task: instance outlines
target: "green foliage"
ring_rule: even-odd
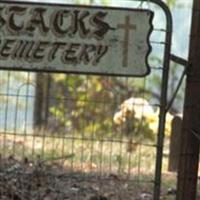
[[[57,75],[52,77],[53,83],[56,89],[56,96],[59,102],[55,105],[52,105],[50,109],[52,115],[56,117],[59,122],[62,126],[68,127],[68,130],[72,130],[79,134],[86,134],[90,136],[94,134],[101,136],[103,130],[108,136],[111,132],[113,113],[111,112],[107,112],[107,110],[114,110],[115,108],[108,102],[112,102],[114,97],[111,91],[102,92],[105,88],[102,86],[107,83],[109,88],[113,86],[110,86],[115,84],[111,81],[106,81],[106,78],[94,77],[88,78],[85,76],[67,76],[67,78],[59,79],[59,81]],[[67,93],[67,98],[63,101],[61,100],[63,95]]]
[[[155,135],[154,130],[151,129],[149,125],[150,123],[146,117],[144,116],[140,119],[135,118],[133,114],[132,116],[127,117],[125,122],[122,127],[123,133],[125,135],[129,138],[133,138],[136,142],[141,140],[145,141],[146,140],[155,140]]]
[[[176,2],[176,0],[167,0],[167,4],[172,7],[175,6]]]
[[[67,135],[77,136],[87,138],[99,139],[112,138],[121,139],[123,138],[135,142],[143,140],[144,141],[154,141],[156,136],[155,131],[150,128],[148,119],[144,116],[140,118],[135,118],[133,114],[127,118],[126,122],[118,126],[113,120],[114,117],[122,102],[131,96],[140,97],[144,92],[143,87],[144,80],[140,79],[130,79],[130,81],[124,78],[92,76],[72,75],[56,75],[51,76],[52,83],[51,94],[57,97],[55,103],[50,104],[50,114],[56,121],[58,129],[56,129],[57,133],[63,133]]]

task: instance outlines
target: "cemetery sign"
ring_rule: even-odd
[[[0,68],[8,70],[21,70],[74,73],[114,75],[121,76],[144,76],[149,74],[150,70],[148,62],[148,57],[151,50],[149,39],[152,29],[152,22],[153,14],[151,11],[142,9],[128,9],[104,7],[95,7],[71,5],[27,3],[23,2],[10,2],[0,1]]]

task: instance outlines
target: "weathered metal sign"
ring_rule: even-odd
[[[152,23],[153,13],[148,10],[141,10],[113,8],[93,7],[66,5],[44,4],[13,2],[8,2],[0,1],[0,68],[5,69],[40,71],[61,72],[84,73],[113,75],[128,76],[146,76],[150,71],[148,63],[148,58],[151,48],[149,41],[149,37],[152,30]]]

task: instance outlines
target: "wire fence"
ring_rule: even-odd
[[[157,143],[157,134],[159,118],[161,84],[163,69],[163,57],[165,44],[164,40],[166,32],[164,28],[155,26],[151,40],[153,51],[151,58],[151,74],[144,78],[125,78],[102,76],[24,72],[0,71],[0,135],[1,173],[0,194],[3,199],[46,199],[50,193],[52,199],[92,199],[94,195],[106,196],[110,199],[130,199],[134,194],[135,200],[144,189],[150,196],[155,180],[155,170]],[[89,193],[88,188],[83,192],[83,185],[88,183],[87,179],[95,185]],[[60,191],[66,184],[69,189],[65,194]],[[115,192],[110,193],[114,184]],[[92,194],[87,198],[86,193]],[[52,193],[57,196],[52,198]],[[131,189],[140,187],[143,189]],[[165,164],[167,159],[163,158]]]
[[[38,86],[38,83],[30,82],[30,78],[33,74],[28,73],[26,77],[27,84],[23,83],[17,87],[16,93],[7,88],[13,84],[9,83],[13,72],[2,72],[7,75],[6,86],[6,93],[1,94],[4,100],[1,111],[2,123],[1,131],[2,143],[2,154],[6,156],[22,156],[30,159],[34,159],[39,155],[44,160],[48,154],[52,158],[61,158],[71,154],[71,166],[78,157],[83,162],[96,160],[100,165],[104,165],[104,158],[107,166],[105,170],[112,173],[113,162],[118,163],[115,168],[120,170],[122,163],[130,163],[129,171],[131,167],[131,157],[141,153],[143,148],[155,148],[155,133],[148,127],[146,128],[148,122],[144,115],[153,113],[143,113],[147,111],[153,112],[159,109],[159,104],[149,104],[144,100],[147,95],[129,86],[135,81],[124,78],[97,77],[85,76],[78,77],[74,75],[56,75],[43,74],[35,75],[40,77],[39,82],[44,82]],[[125,114],[135,108],[138,116],[133,113],[131,118],[127,120]],[[59,83],[52,82],[59,76],[66,80]],[[143,84],[142,89],[146,81],[137,79],[137,83],[141,82]],[[127,99],[132,100],[131,104],[125,104]],[[132,153],[133,149],[139,150],[138,153]],[[125,111],[120,116],[122,109]],[[51,83],[45,83],[47,79]],[[123,108],[123,101],[125,106],[128,107]],[[97,91],[99,87],[104,87]],[[123,157],[124,161],[120,161]],[[49,87],[45,88],[46,84]],[[138,93],[138,98],[135,94]],[[141,155],[137,157],[140,159]]]
[[[51,164],[53,166],[61,167],[72,174],[79,173],[79,178],[93,175],[98,178],[110,180],[114,177],[120,177],[126,181],[130,180],[140,184],[145,183],[151,192],[154,182],[154,176],[156,156],[156,139],[158,120],[158,112],[159,108],[158,99],[153,103],[148,103],[149,91],[145,93],[147,80],[127,78],[115,78],[107,77],[67,75],[62,74],[58,75],[27,73],[23,78],[23,82],[18,86],[11,81],[12,77],[20,72],[1,72],[3,80],[5,78],[5,90],[1,92],[1,97],[2,101],[1,106],[1,155],[8,163],[7,169],[10,170],[19,162],[23,167],[25,162],[33,165],[36,163]],[[152,123],[153,127],[151,128],[148,123]],[[139,84],[138,89],[134,85]],[[131,101],[126,106],[127,101]],[[12,172],[16,174],[16,169]],[[16,90],[12,89],[16,86]]]

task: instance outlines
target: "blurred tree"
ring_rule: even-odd
[[[92,134],[96,133],[100,136],[105,133],[108,136],[114,134],[118,130],[114,128],[112,119],[116,110],[123,101],[132,96],[137,97],[145,96],[148,101],[154,99],[159,102],[160,96],[160,75],[156,73],[149,78],[150,83],[144,88],[144,81],[136,78],[132,79],[127,79],[112,77],[113,78],[93,76],[92,77],[67,75],[62,74],[48,75],[48,79],[45,74],[38,74],[36,78],[36,83],[35,114],[35,123],[36,127],[45,126],[48,120],[50,121],[49,126],[52,131],[63,132],[75,132],[79,134],[87,133]],[[178,78],[176,73],[177,69],[173,67],[171,74],[169,83],[171,88],[169,96],[172,96]],[[94,4],[95,0],[77,0],[76,3],[87,4]],[[142,129],[150,134],[147,138],[152,139],[151,133],[145,122]],[[160,66],[162,62],[159,58],[155,58],[155,66]],[[168,0],[167,2],[170,6],[174,6],[176,2],[175,0]],[[101,0],[102,5],[109,4],[110,0]],[[178,111],[175,104],[171,109],[174,113]],[[138,127],[142,125],[139,121],[136,123]],[[155,90],[152,90],[152,85],[155,85]],[[125,127],[130,129],[130,124]],[[50,101],[47,105],[44,101]]]
[[[94,77],[88,81],[86,76],[80,76],[50,75],[39,73],[36,74],[35,81],[36,88],[35,91],[34,116],[34,123],[35,127],[42,127],[46,125],[49,118],[55,117],[56,124],[54,120],[55,127],[62,127],[63,130],[70,127],[78,132],[80,132],[83,126],[88,130],[94,129],[100,133],[102,129],[109,134],[112,134],[113,128],[112,119],[115,111],[122,101],[132,96],[136,97],[140,97],[141,94],[145,95],[147,100],[153,99],[160,100],[159,92],[160,79],[159,75],[154,74],[150,80],[151,84],[144,89],[144,82],[137,79],[129,80],[128,85],[124,79],[100,77]],[[30,82],[33,83],[33,75],[27,79],[27,73],[23,72],[11,72],[11,87],[18,87],[17,82],[21,84]],[[177,68],[173,67],[171,72],[170,91],[171,95],[177,82],[178,77]],[[5,92],[8,83],[7,76],[8,72],[2,71],[0,79],[0,92]],[[76,0],[75,3],[88,4],[93,4],[101,2],[102,5],[109,5],[110,0],[103,0],[99,1],[91,0]],[[103,107],[103,104],[99,107],[95,105],[95,100],[99,98],[102,102],[116,102],[113,104],[109,104],[114,107]],[[165,0],[172,7],[178,2],[175,0]],[[6,95],[0,95],[0,102],[3,103],[7,101]],[[158,86],[159,88],[150,93],[149,92],[152,85]],[[174,104],[171,110],[173,112],[178,112],[177,105],[179,104]],[[71,100],[62,100],[65,96],[70,96]],[[14,104],[16,103],[16,99],[12,98],[8,98]],[[183,94],[179,93],[178,101],[182,98]],[[84,123],[79,119],[86,118]],[[161,61],[157,60],[157,65],[159,65]],[[103,122],[94,124],[96,121]],[[106,112],[109,110],[113,110],[113,112]],[[73,99],[80,99],[77,102]],[[85,91],[87,87],[87,95]],[[57,98],[49,98],[53,96]],[[102,109],[106,111],[102,113]],[[66,110],[70,106],[71,107]]]
[[[94,132],[99,136],[107,135],[108,136],[116,133],[116,131],[113,127],[113,117],[120,103],[130,96],[140,94],[139,88],[132,87],[132,89],[128,88],[128,85],[124,79],[117,78],[113,77],[97,76],[56,75],[52,77],[52,82],[51,93],[56,93],[56,103],[52,104],[50,109],[51,115],[57,118],[60,123],[59,127],[64,127],[71,131],[73,130],[77,133],[86,132],[84,133],[94,134]]]
[[[176,2],[176,0],[167,0],[166,2],[169,6],[173,7],[171,6],[175,6]]]

